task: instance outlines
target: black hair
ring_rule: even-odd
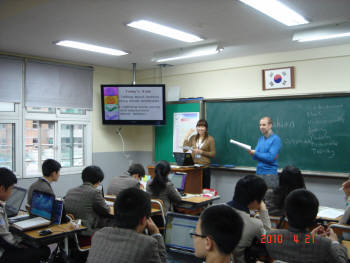
[[[305,184],[303,176],[300,170],[294,166],[289,165],[283,168],[283,170],[279,177],[279,184],[278,188],[274,190],[274,192],[278,197],[276,200],[276,204],[279,209],[283,209],[284,207],[284,202],[287,195],[292,191],[296,189],[305,188]]]
[[[6,190],[11,186],[17,183],[17,179],[15,175],[12,171],[7,168],[3,167],[1,167],[0,170],[0,186],[3,186],[5,189]]]
[[[143,178],[145,175],[145,170],[143,166],[144,165],[142,165],[138,163],[134,163],[136,164],[132,164],[129,168],[127,172],[128,172],[131,177],[134,174],[138,174],[139,179],[140,178]]]
[[[122,228],[131,229],[135,229],[138,224],[143,217],[149,218],[151,215],[151,202],[149,194],[139,189],[133,188],[129,188],[120,192],[115,201],[114,206],[116,226]]]
[[[228,254],[232,253],[236,246],[239,242],[242,234],[243,228],[243,221],[239,214],[230,207],[226,205],[214,205],[209,207],[203,211],[200,217],[201,221],[201,226],[202,235],[208,236],[214,240],[217,246],[219,251],[224,254]]]
[[[202,126],[206,127],[206,131],[205,133],[204,140],[207,139],[208,135],[208,124],[206,120],[202,119],[201,119],[197,122],[196,127],[201,126]],[[199,136],[200,136],[197,132],[195,139],[195,141],[198,141],[199,140]]]
[[[95,184],[99,182],[102,182],[104,178],[104,174],[101,168],[97,166],[93,166],[93,165],[85,168],[82,172],[82,181],[84,182],[88,182],[92,184]]]
[[[294,228],[298,229],[303,230],[316,224],[315,220],[318,212],[319,202],[316,196],[311,192],[305,189],[297,189],[290,192],[286,198],[285,205],[286,213],[288,220],[288,224]]]
[[[166,188],[166,185],[168,181],[168,175],[170,172],[170,163],[165,160],[161,160],[163,161],[158,162],[155,167],[155,177],[154,177],[149,185],[150,188],[152,192],[152,194],[156,196],[159,195],[162,190]]]
[[[61,164],[55,160],[53,159],[47,159],[43,162],[42,167],[42,172],[45,177],[49,177],[53,172],[59,172],[61,168]]]
[[[234,193],[233,200],[241,204],[241,205],[248,206],[251,202],[256,201],[260,203],[263,199],[267,190],[267,186],[265,182],[262,178],[255,175],[246,175],[238,181],[235,187],[235,191]]]

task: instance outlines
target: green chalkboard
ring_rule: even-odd
[[[155,129],[155,161],[166,160],[170,162],[175,162],[175,159],[173,157],[173,129],[174,113],[179,112],[200,112],[201,106],[201,102],[188,102],[186,103],[166,104],[166,125],[157,127]]]
[[[209,124],[209,133],[215,137],[217,154],[211,163],[216,163],[221,165],[230,164],[237,166],[244,166],[255,167],[256,163],[247,152],[230,143],[230,138],[251,145],[254,149],[258,139],[261,135],[258,125],[260,118],[264,116],[270,116],[273,120],[273,131],[282,139],[282,147],[279,157],[279,167],[282,168],[286,165],[291,164],[296,166],[303,170],[330,172],[350,172],[350,96],[342,97],[302,98],[275,99],[271,100],[237,101],[206,102],[206,118]]]

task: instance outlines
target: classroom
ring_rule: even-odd
[[[309,97],[314,98],[336,96],[346,98],[350,93],[350,37],[301,43],[291,41],[293,34],[299,30],[342,23],[349,21],[350,5],[347,0],[327,1],[281,1],[296,8],[311,21],[309,25],[287,27],[266,17],[237,0],[213,1],[164,1],[150,0],[143,3],[123,1],[96,3],[92,1],[62,1],[30,0],[14,4],[9,1],[1,2],[0,7],[2,17],[0,21],[0,59],[16,58],[25,64],[34,61],[68,65],[75,69],[83,68],[91,73],[92,103],[85,116],[75,119],[45,118],[45,112],[31,112],[25,109],[25,97],[15,104],[14,114],[0,113],[0,124],[10,120],[19,132],[13,139],[12,167],[17,176],[19,186],[27,188],[35,181],[38,174],[27,172],[28,163],[25,157],[30,148],[26,148],[27,143],[23,135],[28,125],[39,125],[44,127],[46,122],[53,122],[55,133],[63,125],[83,125],[84,166],[93,164],[102,168],[105,175],[103,186],[107,188],[112,177],[120,175],[128,169],[130,163],[135,162],[148,166],[155,163],[155,126],[103,125],[101,118],[101,84],[130,84],[134,79],[137,84],[165,84],[167,93],[172,89],[178,90],[181,98],[203,97],[205,103],[228,100],[257,101],[268,98],[289,99]],[[202,35],[206,43],[217,42],[225,48],[221,53],[205,57],[161,63],[151,61],[154,52],[190,47],[196,44],[185,44],[126,27],[125,23],[146,17]],[[350,167],[341,172],[320,171],[315,168],[305,174],[306,187],[316,195],[321,206],[345,209],[344,193],[338,189],[350,174]],[[211,173],[211,187],[217,190],[221,197],[218,202],[231,201],[236,182],[246,174],[254,174],[256,170],[226,169],[213,169]],[[98,45],[104,45],[130,51],[130,55],[115,57],[55,46],[53,41],[74,38]],[[263,90],[262,70],[294,67],[294,88]],[[52,185],[57,196],[63,197],[71,187],[80,185],[82,167],[73,167],[62,173],[59,182]],[[289,123],[279,122],[279,126],[287,127]],[[7,83],[0,80],[0,89]],[[252,138],[253,148],[258,138]],[[23,86],[22,94],[29,95]],[[136,63],[136,69],[132,70],[132,63]],[[229,17],[231,22],[223,24]],[[34,121],[26,124],[26,119]],[[256,130],[260,127],[255,122]]]

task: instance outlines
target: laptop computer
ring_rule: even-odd
[[[52,223],[55,224],[61,224],[62,216],[63,212],[63,208],[64,204],[63,203],[63,199],[61,198],[56,198],[56,201],[55,199],[53,208],[52,217]]]
[[[180,193],[184,193],[185,188],[186,178],[187,174],[185,173],[180,173],[176,172],[174,173],[170,173],[168,177],[169,180],[173,183],[175,187]]]
[[[173,152],[174,157],[178,166],[193,166],[194,164],[191,153],[177,152]]]
[[[17,215],[21,207],[23,201],[26,195],[27,190],[23,188],[16,186],[13,187],[12,192],[9,198],[6,202],[5,210],[8,217],[8,218],[13,217]]]
[[[54,205],[55,197],[54,195],[39,191],[33,191],[31,204],[30,211],[30,219],[21,220],[16,222],[11,225],[20,230],[24,231],[40,227],[49,225],[51,222],[53,209]]]
[[[194,254],[194,248],[193,241],[190,235],[190,233],[194,232],[196,227],[197,222],[199,217],[198,216],[194,216],[172,212],[168,212],[167,215],[165,234],[165,245],[168,251],[169,250],[187,254]]]

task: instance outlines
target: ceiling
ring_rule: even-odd
[[[0,0],[0,52],[6,52],[57,59],[89,64],[131,69],[131,63],[137,63],[137,69],[144,69],[157,67],[156,63],[151,61],[153,53],[170,49],[185,47],[198,44],[191,44],[171,39],[125,26],[130,21],[141,19],[146,19],[176,28],[206,38],[201,43],[218,42],[224,46],[224,51],[216,55],[169,62],[173,65],[186,64],[196,62],[238,57],[271,52],[293,50],[343,44],[350,43],[350,37],[336,40],[327,40],[304,43],[292,42],[292,35],[296,30],[345,21],[350,21],[350,0],[280,0],[312,22],[306,25],[289,27],[279,23],[236,0],[58,0]],[[67,39],[130,51],[131,54],[119,57],[87,52],[69,48],[56,46],[51,42]]]

